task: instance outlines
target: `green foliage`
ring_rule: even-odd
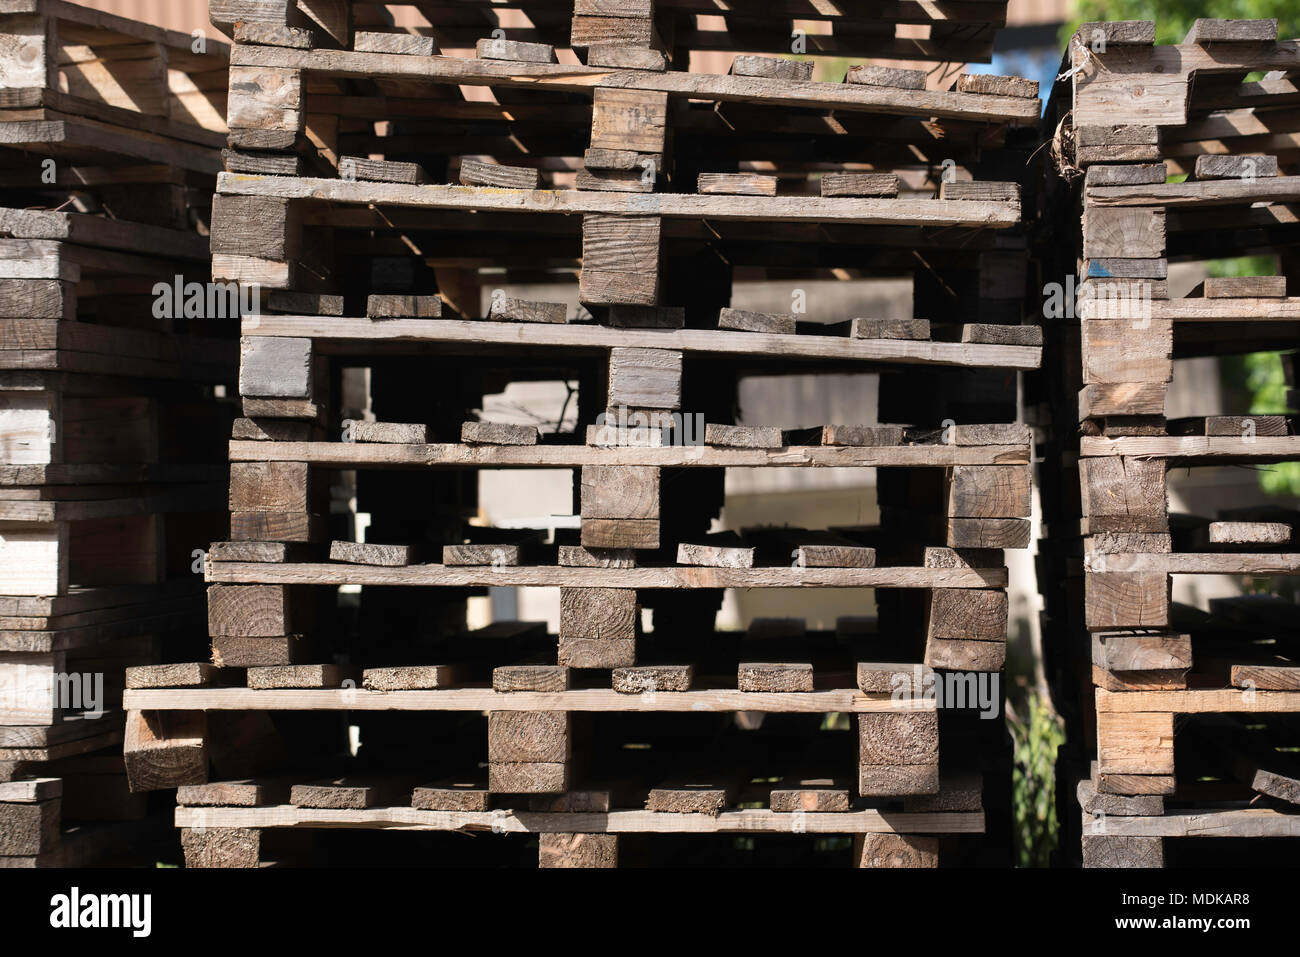
[[[1017,842],[1016,851],[1017,865],[1024,867],[1046,867],[1060,837],[1055,800],[1055,765],[1058,748],[1065,742],[1063,724],[1046,699],[1035,692],[1026,697],[1024,718],[1008,708],[1008,722],[1014,745],[1013,791],[1012,798]]]
[[[1180,43],[1195,20],[1199,18],[1222,19],[1278,19],[1279,36],[1285,38],[1300,36],[1300,6],[1293,0],[1077,0],[1075,7],[1078,22],[1067,25],[1067,40],[1082,22],[1133,20],[1153,20],[1156,25],[1156,39],[1158,43]]]

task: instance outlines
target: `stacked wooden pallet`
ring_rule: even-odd
[[[1058,130],[1059,167],[1077,181],[1060,192],[1048,229],[1081,239],[1044,266],[1048,274],[1079,276],[1078,312],[1057,312],[1050,337],[1055,378],[1043,390],[1055,429],[1049,460],[1067,462],[1065,485],[1043,470],[1044,507],[1051,543],[1040,558],[1058,700],[1080,740],[1096,742],[1095,764],[1084,751],[1073,755],[1083,813],[1082,853],[1085,866],[1158,865],[1212,852],[1164,838],[1194,836],[1269,838],[1300,835],[1294,811],[1300,788],[1286,751],[1297,743],[1296,610],[1285,578],[1300,572],[1293,509],[1218,498],[1201,517],[1169,513],[1170,470],[1266,466],[1300,457],[1293,403],[1262,411],[1241,403],[1242,382],[1230,383],[1224,407],[1193,418],[1166,419],[1167,397],[1184,369],[1175,359],[1295,349],[1300,300],[1287,295],[1300,239],[1290,205],[1297,197],[1294,74],[1300,67],[1297,42],[1277,40],[1276,21],[1198,21],[1181,45],[1156,45],[1150,22],[1087,24],[1071,42],[1066,74],[1048,111],[1053,122],[1072,112]],[[1171,264],[1244,256],[1273,256],[1279,267],[1270,275],[1206,279],[1187,294],[1171,299]],[[1214,600],[1200,611],[1171,601],[1172,575],[1234,575],[1255,594]],[[1267,840],[1236,847],[1256,863],[1271,859]],[[1075,796],[1067,783],[1063,807]],[[1257,70],[1265,79],[1242,82]]]
[[[124,721],[121,700],[125,667],[157,661],[159,653],[188,654],[181,648],[160,649],[202,627],[203,591],[194,567],[212,529],[220,529],[223,492],[222,427],[213,389],[233,384],[236,316],[209,324],[174,303],[189,282],[207,281],[208,240],[197,230],[206,223],[223,134],[227,47],[168,32],[55,0],[6,4],[0,18],[0,333],[0,688],[0,867],[138,860],[148,852],[136,826],[91,826],[84,822],[144,821],[148,796],[129,794],[121,757]]]
[[[305,2],[311,22],[289,21],[281,4],[213,3],[213,18],[233,31],[228,171],[219,178],[213,221],[214,275],[265,286],[268,313],[245,320],[239,370],[243,412],[231,440],[231,537],[208,552],[210,661],[131,672],[127,766],[137,787],[180,788],[177,821],[190,864],[239,866],[293,854],[275,842],[297,828],[539,834],[535,859],[547,867],[696,859],[748,834],[777,856],[825,852],[869,866],[934,865],[941,835],[982,834],[985,802],[1005,808],[1006,768],[998,725],[966,707],[936,712],[934,684],[957,672],[991,694],[988,717],[999,714],[1008,612],[1002,550],[1028,544],[1030,434],[1016,419],[1017,372],[1038,366],[1040,330],[1021,323],[1025,273],[1018,187],[989,179],[1024,166],[1015,131],[1038,120],[1035,85],[1014,78],[962,77],[951,90],[926,91],[923,74],[863,65],[838,84],[811,80],[811,63],[740,55],[728,75],[685,72],[696,34],[660,42],[678,7],[652,18],[661,40],[579,41],[589,5],[577,4],[570,43],[587,61],[561,64],[540,38],[480,37],[473,56],[439,55],[430,35],[377,30],[372,5]],[[726,468],[878,468],[881,517],[877,524],[794,530],[774,514],[763,525],[710,534],[723,505]],[[881,423],[805,423],[797,429],[737,420],[738,384],[743,375],[879,371]],[[791,619],[756,620],[745,633],[714,628],[725,589],[873,588],[880,617],[844,618],[831,633]],[[573,516],[549,528],[491,528],[477,521],[480,472],[567,469],[574,477]],[[913,277],[915,318],[829,323],[801,303],[804,278]],[[576,383],[576,408],[542,430],[473,415],[509,382]],[[521,587],[559,588],[559,632],[509,618],[470,630],[466,598]],[[792,282],[792,308],[778,314],[737,308],[732,280],[768,277]],[[521,283],[550,283],[545,301],[505,293]],[[464,99],[463,86],[487,87],[492,98]]]

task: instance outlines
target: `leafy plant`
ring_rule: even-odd
[[[1025,867],[1046,867],[1059,839],[1059,824],[1056,812],[1055,787],[1055,765],[1058,749],[1065,741],[1063,724],[1044,696],[1031,691],[1024,704],[1025,717],[1008,707],[1008,723],[1014,745],[1014,762],[1012,786],[1012,798],[1017,844],[1015,849],[1017,866]]]

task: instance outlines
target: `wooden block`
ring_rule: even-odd
[[[1166,217],[1164,208],[1130,207],[1090,207],[1085,208],[1083,220],[1084,236],[1083,255],[1089,259],[1122,258],[1148,259],[1164,257],[1166,246]]]
[[[820,180],[820,189],[822,197],[894,197],[898,195],[900,184],[898,176],[893,173],[824,173]]]
[[[1300,690],[1300,667],[1291,666],[1242,664],[1231,666],[1231,682],[1234,687],[1261,690],[1292,691]]]
[[[563,666],[575,668],[600,669],[610,669],[634,666],[636,662],[636,641],[632,639],[607,639],[567,638],[561,637],[558,643],[557,660]]]
[[[60,843],[61,799],[56,798],[33,803],[0,803],[0,855],[17,857],[39,855],[56,849]]]
[[[375,786],[343,778],[292,785],[289,801],[294,806],[310,808],[346,810],[361,810],[379,804],[379,795]]]
[[[761,313],[724,308],[719,312],[718,328],[722,329],[751,332],[791,335],[796,332],[796,320],[793,315]]]
[[[592,128],[590,146],[594,148],[637,151],[641,153],[660,154],[664,152],[667,120],[667,92],[628,90],[600,87],[593,91]]]
[[[635,551],[627,548],[589,548],[579,545],[559,545],[558,550],[558,565],[565,567],[621,568],[636,568]]]
[[[476,57],[483,59],[508,60],[542,63],[558,63],[554,47],[548,44],[516,41],[499,38],[485,38],[477,40],[476,49]]]
[[[1163,628],[1168,626],[1169,606],[1169,578],[1162,572],[1140,573],[1093,572],[1085,575],[1085,621],[1089,630],[1099,631],[1139,628]]]
[[[1110,383],[1084,386],[1079,395],[1079,414],[1081,419],[1093,416],[1133,415],[1150,416],[1163,416],[1165,411],[1165,401],[1167,389],[1164,383]]]
[[[186,868],[256,868],[260,866],[260,838],[262,832],[258,829],[234,828],[180,828],[180,838]]]
[[[753,173],[700,173],[697,178],[697,193],[704,194],[773,196],[777,194],[778,180],[776,176]]]
[[[858,716],[861,764],[879,766],[918,765],[937,765],[939,757],[938,716],[934,711],[863,713]]]
[[[319,539],[322,527],[319,516],[304,512],[284,512],[240,511],[230,513],[230,538],[237,540],[252,540],[290,542],[311,542]]]
[[[719,545],[710,542],[690,543],[679,543],[676,558],[677,564],[704,567],[739,568],[754,568],[754,548],[738,544],[730,544],[735,538],[728,536],[718,539]]]
[[[783,430],[783,441],[788,445],[807,445],[873,447],[891,447],[903,444],[904,430],[902,426],[882,425],[839,425],[832,424],[810,429]]]
[[[353,49],[358,52],[367,52],[419,56],[434,56],[438,51],[434,38],[407,33],[382,33],[357,31],[353,38]]]
[[[539,868],[616,868],[618,864],[618,834],[548,832],[539,835]]]
[[[660,510],[660,469],[649,466],[583,466],[581,473],[581,517],[599,519],[658,519]]]
[[[910,697],[920,694],[928,683],[933,682],[933,673],[929,668],[919,665],[888,663],[861,662],[857,664],[856,679],[857,687],[865,694],[898,694]]]
[[[1113,186],[1136,185],[1153,185],[1166,183],[1167,173],[1163,163],[1115,165],[1097,165],[1088,167],[1084,184],[1087,188]]]
[[[1278,39],[1278,21],[1274,19],[1219,19],[1197,18],[1183,41],[1187,44],[1226,43],[1272,43]]]
[[[285,200],[269,197],[218,195],[213,196],[211,228],[212,232],[211,249],[214,256],[222,255],[254,258],[284,262],[298,255],[301,230],[301,223],[297,207]]]
[[[1019,325],[976,323],[969,323],[961,326],[961,341],[965,343],[980,343],[1004,345],[1015,345],[1038,346],[1042,345],[1042,330],[1040,326],[1017,324]]]
[[[732,425],[706,424],[705,443],[712,446],[743,448],[778,448],[784,446],[782,430],[772,427],[759,427]]]
[[[312,398],[312,344],[310,339],[265,337],[259,336],[241,338],[239,386],[241,396],[308,399]]]
[[[1106,670],[1115,672],[1176,671],[1189,669],[1193,665],[1191,635],[1163,633],[1138,634],[1100,632],[1093,634],[1093,663]]]
[[[200,711],[161,712],[157,711],[128,711],[126,721],[123,755],[130,791],[135,792],[168,789],[207,782],[208,756],[206,743],[207,723],[205,713]]]
[[[1131,713],[1097,712],[1098,769],[1102,773],[1172,775],[1174,771],[1174,715],[1170,713]]]
[[[654,23],[650,16],[640,17],[610,16],[575,14],[571,21],[570,46],[576,49],[583,49],[592,46],[623,46],[648,48],[655,38]]]
[[[423,665],[365,669],[363,673],[362,685],[365,689],[379,691],[428,690],[457,687],[456,667],[448,665]]]
[[[561,587],[560,639],[633,640],[637,634],[639,615],[635,589]]]
[[[567,308],[564,303],[532,301],[510,298],[493,298],[487,319],[520,322],[551,323],[565,323],[567,319]]]
[[[534,190],[540,187],[540,174],[538,169],[507,166],[462,158],[459,175],[459,181],[462,185]]]
[[[294,662],[298,640],[292,636],[255,637],[214,635],[211,639],[213,665],[218,668],[236,668],[279,665],[286,665]]]
[[[1285,276],[1252,276],[1248,277],[1207,277],[1204,281],[1204,298],[1284,298],[1287,294],[1286,287],[1287,281]]]
[[[1132,20],[1126,21],[1089,22],[1080,25],[1074,35],[1085,44],[1125,46],[1138,45],[1152,45],[1155,41],[1155,23],[1149,20]]]
[[[229,96],[227,102],[227,119],[231,132],[230,145],[237,148],[241,146],[286,149],[292,146],[297,134],[303,130],[302,92],[302,73],[297,70],[247,66],[231,66],[229,74]],[[280,134],[266,137],[255,134]],[[240,136],[243,131],[253,135]]]
[[[1008,604],[1006,591],[999,589],[939,589],[931,589],[927,630],[928,638],[971,640],[993,642],[1006,642]]]
[[[363,565],[391,567],[408,566],[412,561],[412,547],[407,545],[391,545],[337,541],[333,541],[330,546],[329,559],[335,561]]]
[[[583,216],[582,268],[579,281],[579,297],[582,302],[595,305],[615,305],[656,306],[658,297],[660,244],[660,218],[656,216],[634,216],[588,213]]]
[[[1208,529],[1209,543],[1214,544],[1222,544],[1278,546],[1288,544],[1293,538],[1293,526],[1283,523],[1243,522],[1211,522]]]
[[[854,866],[861,868],[937,868],[939,845],[938,838],[923,836],[886,833],[869,833],[854,836]]]
[[[1197,180],[1252,180],[1258,178],[1276,177],[1278,173],[1278,163],[1276,155],[1203,155],[1196,158],[1194,177]]]
[[[283,47],[295,49],[310,50],[315,46],[315,36],[312,30],[279,23],[240,20],[235,22],[233,35],[236,43]]]
[[[641,409],[680,409],[683,354],[679,350],[656,349],[633,347],[615,347],[610,350],[608,395],[607,406],[611,408],[622,406]]]
[[[570,755],[570,716],[568,712],[493,711],[488,714],[488,756],[491,763],[533,762],[538,763],[557,763],[567,761]]]
[[[776,813],[826,813],[845,812],[851,810],[851,800],[848,788],[838,785],[831,779],[796,779],[785,779],[779,786],[772,789],[769,795],[769,809]]]
[[[741,662],[738,667],[738,690],[745,692],[810,692],[814,690],[813,669],[811,664],[801,663],[749,663]]]
[[[301,462],[231,462],[228,504],[231,511],[308,511],[308,465]]]
[[[1077,786],[1076,795],[1083,813],[1093,815],[1136,816],[1158,816],[1164,814],[1164,799],[1158,795],[1115,795],[1099,792],[1089,779],[1081,779]]]
[[[914,319],[896,320],[856,318],[851,323],[851,337],[857,339],[893,339],[922,341],[931,339],[930,321],[923,319]]]
[[[222,149],[223,168],[228,172],[260,175],[299,176],[302,171],[302,160],[298,155],[267,153],[245,152],[228,149]]]
[[[698,813],[715,816],[730,805],[735,797],[735,786],[729,783],[701,782],[680,783],[672,782],[650,790],[646,803],[646,810],[668,813]]]
[[[923,554],[923,567],[930,568],[998,568],[1005,564],[1001,550],[985,549],[957,549],[946,547],[926,547]]]
[[[955,466],[948,472],[948,515],[954,517],[987,518],[1028,518],[1031,514],[1030,470],[1025,466]]]
[[[340,158],[338,168],[340,179],[351,182],[387,182],[416,185],[426,182],[424,170],[417,163],[367,159],[366,157],[345,156]]]
[[[581,529],[581,540],[583,548],[604,550],[657,549],[660,543],[660,522],[656,519],[583,519]]]
[[[858,793],[865,797],[900,797],[909,795],[938,793],[940,782],[938,765],[874,765],[860,764],[858,771]]]
[[[343,316],[344,301],[342,296],[309,293],[286,290],[270,290],[267,295],[268,308],[276,312],[301,315],[326,316]]]
[[[362,443],[413,444],[420,445],[429,443],[429,429],[427,425],[418,423],[395,423],[358,420],[351,424],[351,441]]]
[[[337,687],[341,684],[343,673],[339,666],[331,664],[302,664],[280,666],[250,667],[247,671],[247,688],[258,690],[283,689],[304,689]]]
[[[205,663],[182,663],[180,664],[164,664],[127,667],[125,671],[125,688],[130,689],[203,687],[211,684],[216,672],[212,665]]]
[[[565,792],[569,787],[569,763],[524,763],[489,763],[489,791],[493,793],[524,794]]]
[[[940,200],[986,202],[1020,202],[1020,188],[1019,183],[968,181],[941,182],[939,195]]]
[[[731,75],[761,77],[786,80],[807,81],[812,79],[814,63],[809,60],[800,61],[782,58],[748,55],[740,55],[733,59],[730,70]]]
[[[693,679],[693,667],[689,665],[649,665],[634,667],[624,667],[615,669],[612,674],[612,687],[616,692],[628,694],[638,694],[658,692],[679,692],[691,690]]]
[[[1037,98],[1039,89],[1038,81],[1012,76],[1000,76],[988,74],[964,74],[958,75],[956,88],[959,93]]]
[[[1098,773],[1094,774],[1096,787],[1102,792],[1110,794],[1135,795],[1172,795],[1175,790],[1175,779],[1173,775]]]
[[[59,778],[30,778],[32,779],[0,782],[0,803],[35,803],[61,797],[63,793],[63,780]]]
[[[586,57],[587,66],[654,71],[661,72],[667,69],[667,59],[662,52],[654,49],[607,44],[588,46]]]
[[[939,638],[928,638],[926,644],[924,658],[925,663],[928,667],[961,671],[984,672],[997,672],[1002,670],[1006,657],[1006,643],[1002,642]]]
[[[662,156],[650,156],[631,150],[589,148],[584,151],[583,166],[590,170],[625,171],[641,171],[643,161],[649,159],[653,161],[656,167],[661,166]]]
[[[1139,459],[1131,457],[1109,456],[1080,459],[1078,464],[1081,490],[1082,510],[1088,533],[1109,531],[1159,533],[1168,532],[1166,462],[1162,459]]]
[[[439,318],[442,314],[442,299],[437,295],[372,294],[367,297],[367,317],[373,319],[406,318]]]
[[[1164,868],[1163,838],[1142,836],[1089,834],[1082,837],[1082,863],[1084,868],[1103,868],[1107,869],[1124,868]]]
[[[494,668],[492,682],[493,690],[501,693],[519,691],[554,692],[567,691],[569,687],[569,668],[550,665],[515,665]]]
[[[291,634],[287,588],[279,585],[241,585],[213,584],[208,587],[208,634],[214,636],[271,637]]]
[[[281,803],[287,796],[283,794],[283,785],[271,782],[264,783],[254,780],[236,780],[182,786],[177,789],[176,804],[188,807],[254,807],[265,804]]]
[[[848,68],[844,81],[847,83],[912,90],[924,90],[926,85],[926,72],[919,70],[911,70],[869,65],[853,65]]]
[[[538,427],[479,421],[464,422],[461,431],[461,442],[468,444],[501,445],[536,445],[540,439]]]
[[[446,783],[427,787],[418,787],[413,790],[411,806],[417,809],[435,811],[476,811],[481,812],[490,810],[490,793],[487,789],[475,784]]]
[[[643,170],[623,170],[579,169],[576,175],[575,188],[579,190],[615,192],[650,193],[655,192],[657,166]]]

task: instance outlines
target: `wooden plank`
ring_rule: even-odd
[[[406,566],[412,563],[412,545],[391,545],[342,541],[334,541],[330,543],[329,559],[335,561],[356,564],[390,567]]]
[[[760,692],[775,693],[779,692],[798,693],[812,692],[814,688],[813,665],[804,663],[741,662],[738,666],[738,690],[748,693]]]
[[[129,710],[127,717],[123,754],[126,773],[131,792],[169,789],[184,785],[204,783],[207,779],[208,757],[206,742],[207,724],[205,715],[200,711]]]
[[[746,195],[759,196],[776,196],[779,179],[775,176],[752,173],[700,173],[697,178],[697,191],[701,194]]]
[[[279,586],[291,584],[335,585],[340,584],[464,587],[485,586],[541,586],[633,588],[823,587],[944,588],[1003,588],[1007,583],[1006,569],[936,569],[909,567],[845,568],[725,568],[721,567],[593,568],[553,566],[483,568],[416,565],[398,569],[323,563],[264,564],[264,563],[213,563],[208,581],[220,583],[262,583]]]
[[[430,811],[398,807],[353,811],[280,807],[191,809],[178,807],[176,818],[178,827],[191,827],[203,822],[212,831],[237,828],[322,827],[384,828],[390,830],[477,831],[490,830],[495,822],[503,833],[792,833],[796,813],[778,813],[765,809],[724,810],[716,815],[628,810],[588,813]],[[984,825],[983,813],[905,813],[868,810],[819,814],[803,813],[800,819],[807,833],[932,833],[937,834],[982,833]]]
[[[537,169],[522,167],[516,167],[478,161],[462,158],[459,173],[459,182],[464,186],[476,186],[530,190],[538,189],[541,175]]]

